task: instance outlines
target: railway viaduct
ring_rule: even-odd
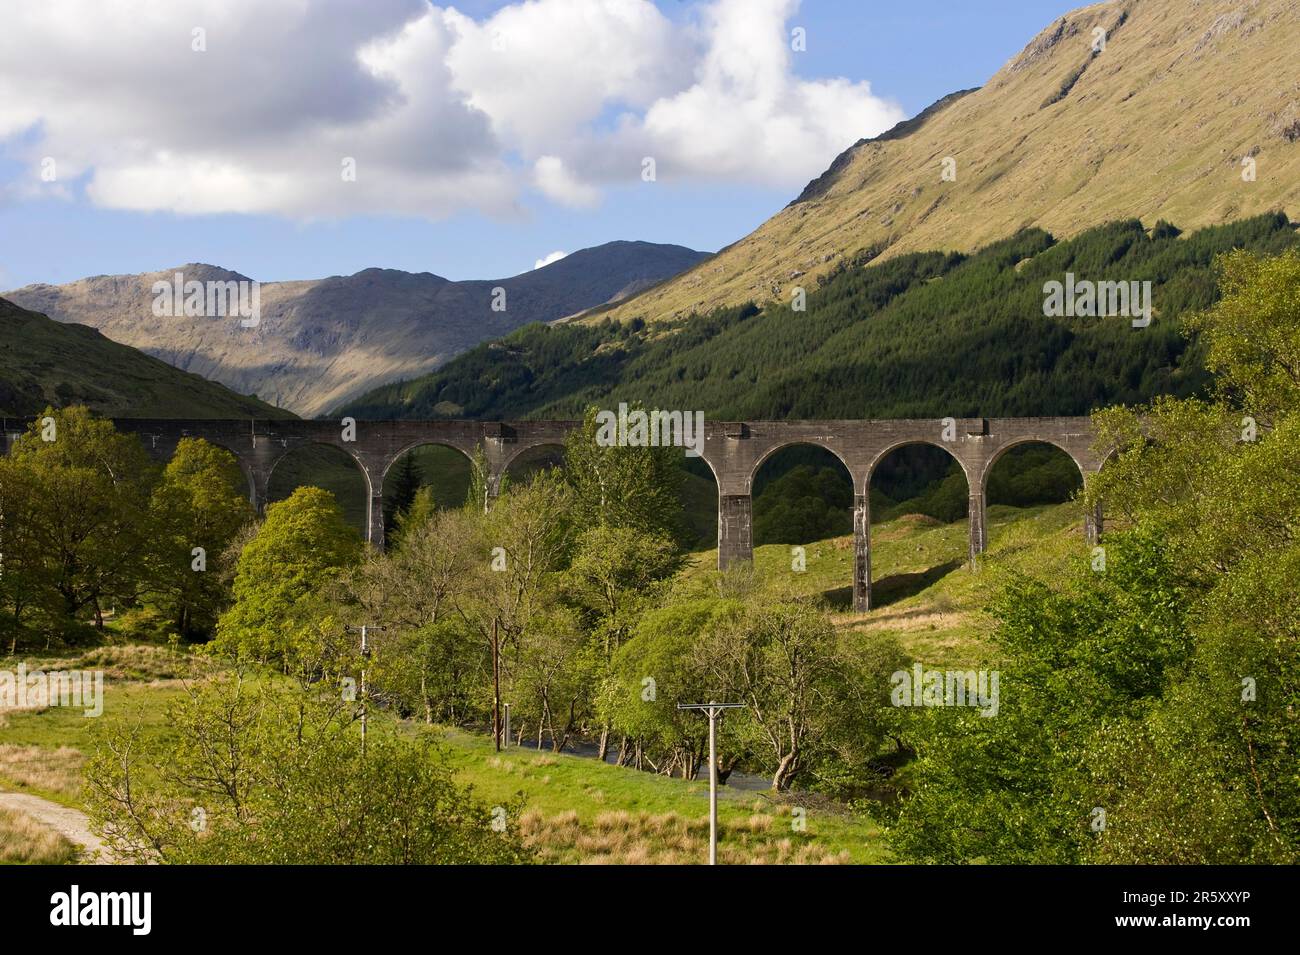
[[[752,559],[752,486],[758,470],[769,457],[786,446],[802,444],[816,445],[836,455],[851,475],[854,488],[854,606],[862,611],[870,607],[871,565],[869,488],[875,468],[893,449],[912,444],[930,444],[947,450],[962,467],[969,489],[969,554],[972,562],[987,547],[986,486],[993,464],[1010,448],[1033,441],[1053,445],[1072,457],[1086,483],[1100,469],[1104,458],[1095,450],[1091,420],[1085,417],[706,422],[701,457],[713,472],[718,488],[718,561],[721,568]],[[383,547],[383,486],[386,473],[405,452],[422,445],[444,445],[471,457],[480,448],[488,468],[489,494],[495,494],[510,464],[532,449],[562,444],[578,421],[356,421],[350,430],[340,421],[281,419],[115,419],[119,430],[137,434],[151,455],[166,461],[183,437],[201,438],[232,451],[245,475],[253,505],[264,508],[271,475],[278,462],[296,448],[309,444],[333,445],[352,457],[366,482],[369,503],[366,536],[371,545]],[[0,419],[6,454],[12,442],[29,427],[32,419]],[[1087,516],[1085,531],[1092,542],[1101,530],[1100,512]]]

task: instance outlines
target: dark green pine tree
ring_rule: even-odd
[[[399,460],[397,473],[394,478],[391,491],[385,494],[384,511],[384,519],[386,536],[391,534],[396,526],[399,517],[407,512],[414,500],[418,491],[422,485],[422,472],[413,454],[407,453]]]

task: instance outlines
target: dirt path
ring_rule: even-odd
[[[44,825],[58,832],[81,849],[83,853],[82,861],[95,862],[113,862],[102,842],[90,829],[87,816],[80,811],[31,794],[0,791],[0,807],[23,813],[34,818]]]

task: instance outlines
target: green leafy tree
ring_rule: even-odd
[[[362,553],[362,543],[330,493],[315,487],[301,487],[288,498],[269,506],[262,524],[239,556],[233,587],[234,604],[219,619],[213,649],[238,658],[280,663],[284,667],[318,667],[323,656],[331,653],[328,640],[342,631],[339,622],[325,619],[324,588],[343,571],[357,563]]]
[[[94,418],[86,408],[78,406],[56,411],[48,408],[15,443],[11,451],[10,484],[6,496],[11,498],[6,525],[12,529],[22,515],[21,545],[14,552],[24,554],[29,581],[43,581],[34,602],[41,604],[52,631],[65,639],[76,639],[87,613],[102,630],[106,608],[134,601],[141,589],[144,569],[140,556],[148,551],[152,534],[147,502],[157,473],[136,436],[118,434],[110,421]]]
[[[96,826],[113,852],[132,861],[183,864],[512,864],[531,860],[508,821],[519,814],[517,803],[495,809],[479,803],[455,782],[444,756],[427,739],[412,741],[387,733],[371,733],[363,755],[356,730],[354,708],[334,694],[318,694],[284,681],[251,681],[238,674],[195,684],[167,713],[168,737],[146,734],[143,720],[113,719],[96,730],[98,744],[86,770],[89,809]]]
[[[640,617],[630,638],[617,649],[599,695],[599,711],[604,720],[624,737],[618,762],[694,779],[707,756],[707,726],[696,712],[678,710],[678,703],[700,703],[719,696],[719,689],[695,648],[725,621],[740,615],[743,606],[735,600],[693,596],[652,609]],[[735,742],[733,728],[738,717],[729,716],[723,723],[719,742],[721,775],[723,782],[744,755],[743,746]]]
[[[566,441],[564,473],[574,492],[574,510],[585,525],[607,524],[611,526],[632,528],[677,539],[684,532],[680,525],[682,472],[678,460],[684,452],[681,448],[604,445],[597,442],[597,408],[589,407],[584,415],[582,427],[573,430]]]
[[[400,541],[385,553],[370,553],[364,562],[342,578],[342,605],[337,616],[384,627],[372,634],[371,691],[376,700],[394,705],[401,713],[420,713],[427,723],[439,718],[457,722],[481,711],[483,679],[488,670],[484,660],[485,648],[477,628],[466,622],[461,610],[467,606],[479,556],[485,551],[481,515],[467,509],[421,511],[418,503],[404,516]]]
[[[1293,248],[1277,256],[1263,256],[1240,248],[1218,259],[1222,297],[1211,309],[1189,316],[1186,324],[1191,331],[1198,332],[1207,348],[1206,365],[1218,374],[1223,397],[1267,424],[1300,408],[1300,331],[1297,327],[1297,314],[1300,310],[1297,290],[1300,286],[1300,250]]]
[[[593,666],[592,685],[598,685],[608,671],[614,656],[643,612],[657,600],[662,590],[660,585],[674,574],[682,562],[680,552],[669,537],[635,528],[598,524],[579,533],[572,561],[567,571],[566,599],[581,612],[590,645],[589,657]],[[598,754],[603,761],[608,751],[610,726],[607,721],[600,731]]]
[[[1300,736],[1295,716],[1300,680],[1300,608],[1293,583],[1300,561],[1300,395],[1292,369],[1300,349],[1300,257],[1294,251],[1270,260],[1239,252],[1222,259],[1224,297],[1189,323],[1207,344],[1206,365],[1219,376],[1214,401],[1161,399],[1142,409],[1111,408],[1095,416],[1100,448],[1114,455],[1084,491],[1086,504],[1104,503],[1110,528],[1097,552],[1067,581],[1016,580],[995,606],[1005,658],[1002,708],[996,719],[934,710],[905,732],[919,754],[895,833],[896,844],[908,856],[936,861],[1174,863],[1296,862],[1300,857],[1300,779],[1295,758]]]
[[[45,556],[39,547],[35,524],[40,492],[35,473],[30,469],[6,457],[0,459],[0,614],[0,639],[6,638],[10,654],[15,653],[29,621],[38,619],[42,609],[42,594],[47,591],[48,580],[45,567]]]
[[[184,438],[180,442],[151,497],[150,512],[156,531],[151,592],[160,608],[169,613],[180,634],[190,636],[210,631],[227,595],[219,571],[219,557],[255,515],[243,492],[243,477],[235,458],[229,452],[199,439]]]
[[[700,646],[705,670],[719,693],[746,706],[747,719],[740,724],[743,749],[755,755],[771,777],[773,790],[784,790],[816,763],[818,748],[826,744],[830,727],[844,725],[833,717],[834,707],[842,705],[854,674],[846,658],[841,654],[833,625],[821,610],[805,602],[755,603],[737,618],[722,623]],[[876,695],[884,702],[883,692]]]
[[[1092,831],[1094,808],[1101,806],[1112,823],[1114,807],[1089,790],[1087,765],[1090,736],[1106,721],[1137,718],[1158,699],[1166,682],[1188,651],[1186,623],[1189,591],[1157,534],[1128,532],[1107,537],[1104,575],[1082,558],[1067,586],[1020,577],[1007,587],[992,609],[999,621],[995,636],[1005,655],[999,663],[998,709],[991,717],[974,708],[944,707],[908,711],[902,734],[917,755],[908,771],[912,788],[892,833],[894,845],[911,858],[949,864],[979,859],[997,864],[1062,864],[1083,861]]]
[[[549,642],[555,635],[557,607],[561,604],[562,572],[571,558],[573,538],[573,493],[556,471],[544,471],[526,484],[511,487],[498,497],[482,520],[481,549],[474,557],[468,581],[470,596],[461,609],[467,621],[479,631],[482,646],[491,649],[494,633],[499,647],[504,693],[509,694],[515,679],[528,679],[526,672],[538,659],[527,645],[534,631]],[[521,729],[526,723],[537,727],[548,721],[540,696],[525,692],[511,707]]]

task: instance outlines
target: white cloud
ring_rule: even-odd
[[[905,117],[900,108],[873,95],[869,83],[843,80],[802,80],[792,73],[793,53],[786,24],[799,6],[797,0],[717,0],[704,10],[704,53],[696,68],[695,81],[687,88],[656,100],[641,117],[630,118],[618,134],[612,155],[621,155],[620,175],[632,168],[639,176],[641,156],[654,156],[659,179],[738,180],[785,187],[800,186],[823,171],[833,158],[859,138],[879,133]],[[608,149],[596,163],[589,156],[580,168],[610,175]]]
[[[598,189],[579,180],[571,173],[560,158],[550,155],[539,157],[534,166],[534,183],[541,192],[555,201],[565,205],[579,207],[595,205],[599,200],[600,194]]]
[[[451,9],[443,17],[457,38],[446,60],[455,84],[470,104],[491,117],[494,129],[504,140],[536,156],[567,144],[573,131],[598,118],[609,105],[643,110],[662,94],[690,81],[690,55],[684,55],[672,25],[649,0],[531,0],[503,8],[481,24]]]
[[[542,258],[535,261],[534,270],[539,269],[558,261],[567,256],[568,253],[563,251],[555,251]]]
[[[44,155],[58,160],[60,185],[83,183],[86,197],[102,207],[187,213],[273,213],[302,219],[376,212],[437,218],[467,209],[510,217],[530,191],[567,206],[592,207],[610,185],[639,182],[643,156],[654,156],[660,181],[732,181],[798,188],[847,145],[902,118],[900,110],[874,96],[866,82],[800,79],[793,74],[788,25],[798,0],[706,0],[686,24],[670,22],[649,0],[522,0],[481,21],[421,0],[170,0],[166,5],[144,0],[62,0],[58,3],[10,5],[0,37],[0,153],[25,161],[34,180]],[[5,191],[12,197],[59,193],[14,182]],[[193,29],[206,30],[206,53],[191,49]],[[341,175],[347,158],[355,160],[355,182]]]

